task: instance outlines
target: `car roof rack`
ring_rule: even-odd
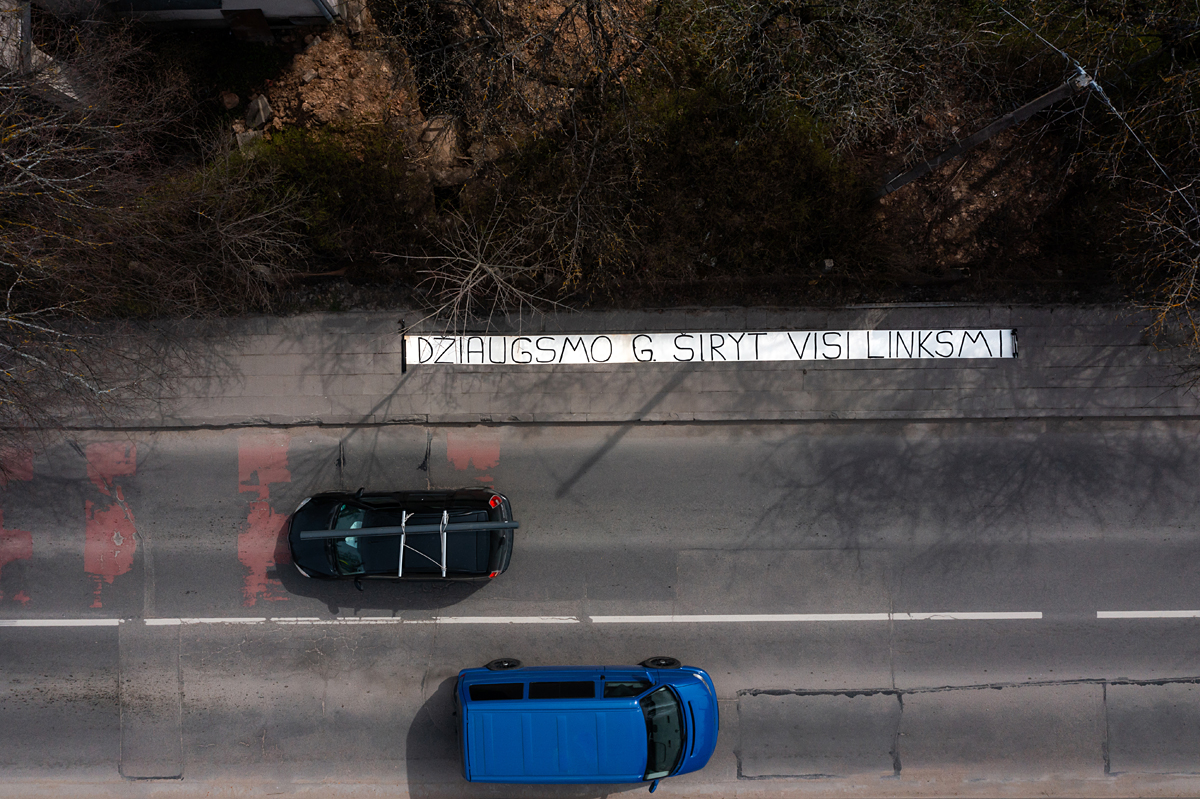
[[[433,525],[428,524],[407,526],[407,519],[415,514],[407,511],[403,512],[401,526],[359,528],[350,530],[340,529],[309,530],[300,532],[299,537],[301,541],[355,537],[400,536],[400,550],[397,577],[403,577],[403,558],[405,549],[415,552],[441,568],[441,577],[446,577],[447,567],[447,537],[448,533],[516,529],[520,526],[517,521],[497,522],[471,522],[449,523],[449,511],[444,510],[439,524]],[[425,553],[406,544],[407,535],[429,535],[439,533],[441,540],[441,556],[440,563]]]

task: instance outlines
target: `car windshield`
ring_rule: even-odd
[[[684,727],[680,703],[669,688],[663,687],[651,693],[639,701],[645,717],[648,737],[648,759],[645,780],[653,780],[668,776],[677,766],[684,749]]]

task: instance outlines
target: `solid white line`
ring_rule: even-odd
[[[185,625],[194,624],[255,624],[264,623],[268,620],[264,617],[200,617],[196,618],[182,618],[177,621]]]
[[[473,617],[436,617],[426,620],[409,620],[405,623],[422,624],[570,624],[579,623],[579,618],[574,616],[522,617],[488,616],[477,616]]]
[[[1097,611],[1097,618],[1104,619],[1131,618],[1193,618],[1200,617],[1200,610],[1175,610],[1171,611]]]
[[[898,621],[937,620],[1009,620],[1042,619],[1042,612],[942,612],[940,613],[899,613],[893,614],[893,618]]]
[[[801,614],[683,615],[613,616],[590,616],[591,622],[596,623],[702,623],[716,622],[720,623],[765,622],[828,622],[851,621],[889,621],[889,613],[863,613],[861,614]]]
[[[326,625],[366,625],[397,624],[404,623],[400,617],[338,617],[330,619],[322,619],[318,618],[290,620],[284,619],[273,619],[273,621],[290,624]]]
[[[835,614],[734,614],[712,615],[659,615],[637,616],[590,616],[591,622],[596,623],[731,623],[764,622],[782,623],[789,622],[871,622],[945,620],[1005,620],[1042,619],[1042,612],[938,612],[934,613],[857,613]]]
[[[11,620],[0,620],[0,627],[82,627],[105,626],[116,626],[120,623],[120,619],[15,619]]]

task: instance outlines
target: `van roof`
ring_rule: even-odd
[[[466,764],[472,779],[495,781],[537,781],[570,782],[574,776],[580,783],[641,781],[645,770],[647,754],[645,719],[635,699],[602,699],[598,700],[531,700],[473,703],[468,720],[470,762]]]

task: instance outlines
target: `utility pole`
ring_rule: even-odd
[[[948,149],[910,170],[891,177],[872,195],[872,199],[879,199],[925,175],[942,164],[953,159],[1007,129],[1026,120],[1038,112],[1066,98],[1087,90],[1094,82],[1086,73],[1081,71],[1061,85],[998,119],[974,134],[960,141]]]

